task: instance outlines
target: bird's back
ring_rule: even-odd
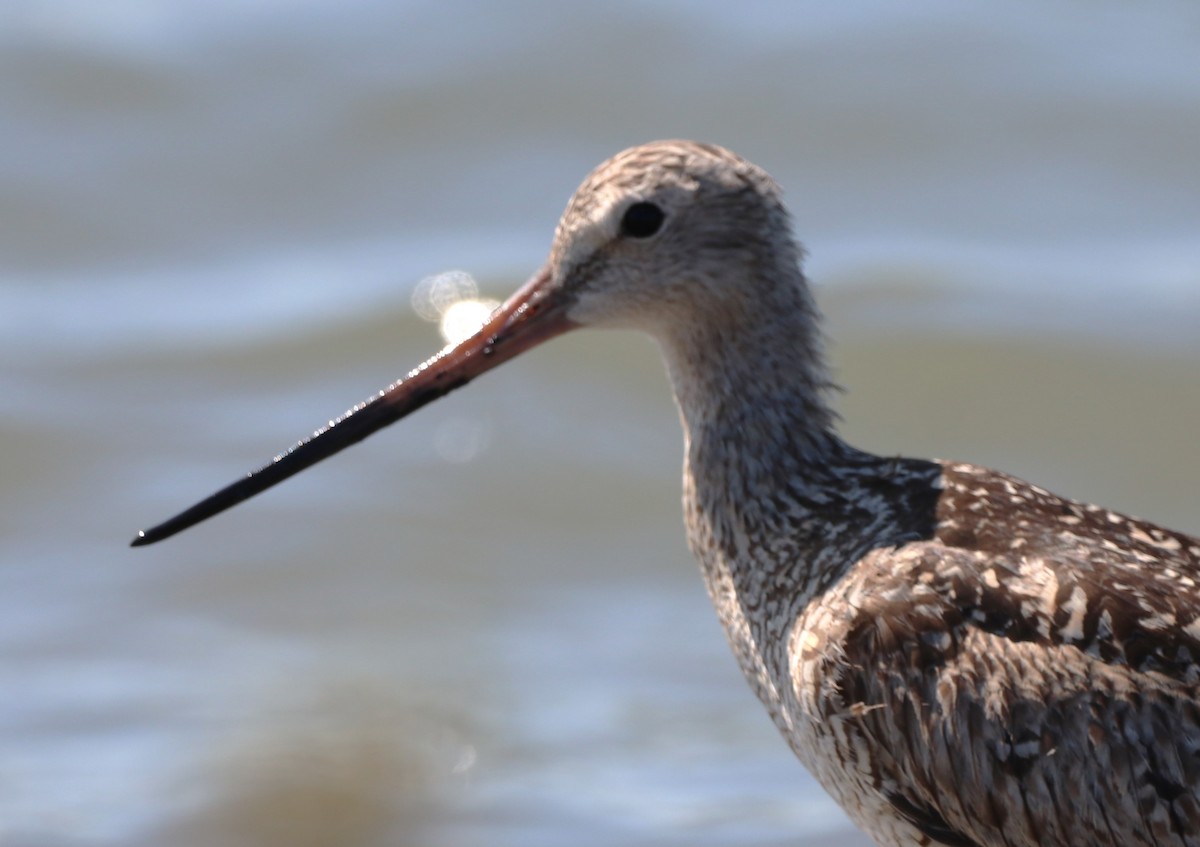
[[[789,640],[788,671],[797,750],[857,822],[883,844],[1010,845],[1200,845],[1200,540],[1101,509],[1061,498],[1013,477],[971,465],[945,464],[936,482],[936,504],[906,541],[876,546],[808,605]]]

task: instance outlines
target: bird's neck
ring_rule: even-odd
[[[678,322],[661,341],[684,428],[687,447],[687,467],[695,485],[712,488],[712,494],[736,508],[747,508],[783,489],[801,484],[822,485],[846,448],[833,432],[834,414],[827,400],[832,387],[824,361],[818,314],[798,269],[793,285],[775,286],[762,296],[746,297],[738,309],[714,310],[702,319]]]
[[[841,491],[847,469],[870,458],[841,442],[833,431],[834,414],[825,399],[831,388],[823,360],[816,311],[800,279],[794,290],[783,289],[777,302],[758,300],[759,310],[697,322],[661,340],[685,431],[684,506],[690,546],[700,561],[710,594],[749,681],[779,721],[778,698],[769,670],[785,658],[766,655],[771,648],[785,649],[788,636],[771,628],[795,615],[767,615],[766,611],[781,602],[800,608],[835,577],[842,564],[835,552],[838,516],[846,502]]]
[[[833,389],[824,362],[817,309],[798,269],[789,284],[771,286],[739,301],[739,306],[708,313],[707,318],[675,322],[671,334],[660,337],[685,431],[685,504],[691,544],[708,567],[713,565],[711,550],[725,551],[721,558],[729,568],[754,569],[753,579],[762,578],[762,569],[775,563],[753,563],[745,550],[768,551],[785,538],[790,543],[809,538],[815,550],[824,543],[831,509],[837,509],[848,468],[870,458],[843,443],[833,431],[834,414],[826,398]],[[791,564],[798,567],[797,552],[792,550]]]

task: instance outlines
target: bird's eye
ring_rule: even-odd
[[[660,229],[666,215],[659,206],[649,202],[639,202],[630,206],[625,212],[621,222],[621,231],[623,235],[640,239],[647,238],[655,234]]]

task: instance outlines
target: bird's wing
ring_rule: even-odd
[[[1056,847],[1070,845],[1200,845],[1200,540],[1064,500],[998,474],[950,511],[956,516],[972,515],[971,504],[987,499],[992,488],[1025,502],[1006,512],[986,503],[973,511],[981,520],[942,526],[936,538],[876,551],[862,561],[864,591],[857,600],[837,657],[837,697],[830,701],[830,717],[853,723],[872,748],[875,783],[897,812],[939,845]]]
[[[1192,685],[1200,676],[1200,539],[1098,507],[1062,498],[1014,477],[973,466],[949,467],[938,506],[934,548],[923,551],[925,577],[948,603],[971,615],[981,628],[1021,641],[1073,646],[1100,659],[1144,672],[1155,671]]]

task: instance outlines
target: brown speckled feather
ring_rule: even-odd
[[[951,845],[1200,844],[1200,711],[1197,688],[1200,544],[1190,537],[1063,499],[1008,476],[980,468],[905,460],[869,460],[859,455],[840,462],[839,496],[809,503],[814,521],[843,535],[876,535],[872,545],[812,591],[789,627],[787,613],[775,629],[763,629],[765,608],[791,609],[797,577],[818,571],[835,543],[835,533],[810,548],[810,559],[773,568],[764,603],[739,601],[754,643],[788,643],[786,655],[763,650],[769,683],[758,689],[799,754],[864,828],[884,844],[930,843]],[[872,501],[870,525],[859,510]]]
[[[935,537],[877,553],[862,562],[860,579],[870,593],[847,622],[841,655],[830,670],[840,682],[838,694],[824,702],[831,715],[855,707],[862,713],[857,728],[876,749],[874,779],[898,809],[922,809],[934,843],[987,845],[1104,844],[1182,845],[1200,843],[1200,711],[1196,687],[1200,652],[1200,546],[1193,538],[1060,498],[1001,473],[953,464],[946,468]],[[939,827],[965,841],[937,837]]]

